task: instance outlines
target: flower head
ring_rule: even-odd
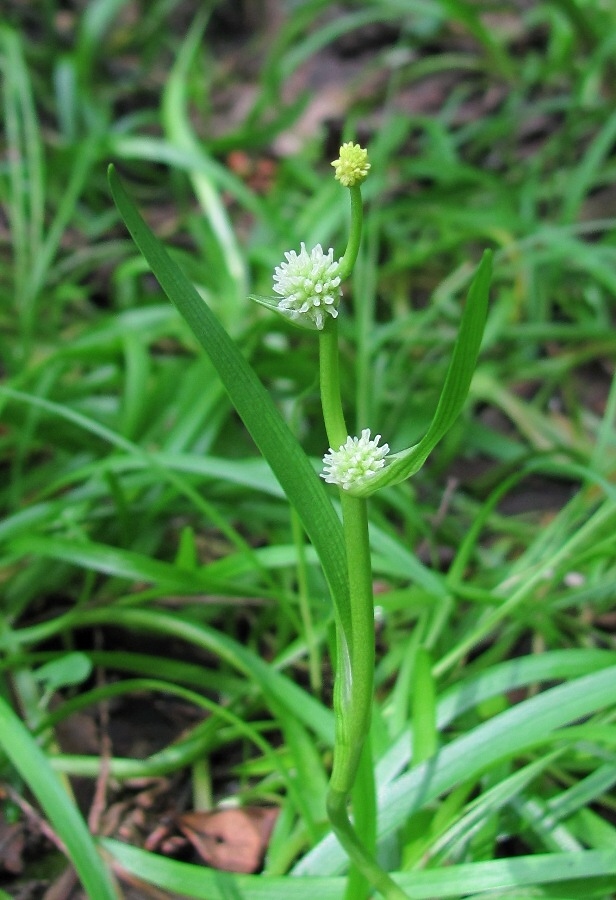
[[[377,447],[382,435],[378,434],[370,441],[370,429],[363,429],[360,438],[348,436],[346,441],[336,452],[330,448],[327,454],[323,457],[324,471],[321,476],[327,482],[337,484],[346,490],[362,485],[376,475],[385,465],[385,458],[389,452],[389,444]]]
[[[324,326],[326,313],[336,319],[341,296],[339,268],[340,260],[334,261],[332,248],[325,255],[319,243],[308,253],[302,241],[299,255],[294,250],[284,253],[287,261],[276,267],[274,277],[274,291],[283,298],[278,303],[278,310],[286,314],[298,324],[322,330]]]
[[[335,168],[335,178],[341,182],[345,187],[350,187],[362,183],[366,178],[371,165],[368,161],[368,155],[367,150],[362,148],[357,144],[351,142],[347,142],[340,147],[339,154],[339,158],[330,164]]]

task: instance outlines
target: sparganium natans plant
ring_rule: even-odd
[[[333,763],[327,799],[327,811],[333,830],[352,861],[352,900],[363,900],[371,886],[390,900],[402,900],[408,896],[378,863],[373,848],[366,848],[349,816],[350,797],[360,766],[372,766],[367,737],[370,725],[374,669],[374,611],[368,525],[367,497],[379,488],[399,482],[417,472],[458,415],[467,396],[485,325],[492,253],[486,251],[472,282],[445,381],[429,430],[416,445],[392,455],[378,433],[371,439],[373,423],[362,423],[361,435],[353,436],[347,428],[339,389],[338,322],[341,314],[342,285],[353,270],[360,247],[363,212],[361,185],[370,170],[367,151],[351,141],[342,145],[339,158],[332,163],[336,178],[350,192],[351,210],[349,237],[343,257],[337,259],[332,248],[325,253],[320,245],[289,250],[273,275],[274,298],[252,298],[285,317],[293,324],[312,332],[319,342],[320,388],[324,421],[329,445],[320,479],[260,381],[211,311],[140,217],[111,166],[109,176],[113,197],[129,230],[165,292],[182,313],[211,358],[235,408],[278,479],[316,549],[334,602],[337,637],[337,652],[334,703],[336,728]],[[342,523],[335,512],[324,482],[337,486],[342,515]]]

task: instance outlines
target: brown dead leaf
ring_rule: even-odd
[[[246,807],[241,809],[228,809],[211,812],[190,812],[180,815],[177,820],[179,827],[205,862],[214,868],[237,873],[251,874],[259,870],[278,812],[276,808]]]

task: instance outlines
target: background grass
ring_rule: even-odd
[[[395,452],[424,433],[442,385],[466,289],[483,247],[495,249],[495,280],[481,361],[464,414],[416,478],[370,501],[377,598],[378,688],[373,730],[382,857],[413,897],[610,897],[614,891],[614,583],[614,294],[616,286],[614,55],[615,15],[609,4],[568,0],[491,6],[467,2],[242,3],[100,1],[66,8],[50,0],[39,7],[9,1],[0,33],[4,138],[0,248],[2,666],[1,697],[21,717],[58,776],[99,773],[99,756],[63,749],[56,727],[83,708],[99,711],[119,692],[156,712],[155,698],[182,690],[195,717],[142,760],[112,752],[110,797],[127,778],[178,771],[192,792],[186,807],[203,808],[226,798],[281,807],[261,876],[235,878],[158,859],[112,842],[105,847],[127,870],[192,897],[314,896],[317,874],[322,896],[343,897],[344,859],[327,834],[323,800],[334,729],[329,707],[332,612],[325,582],[275,480],[255,451],[196,341],[162,295],[121,225],[106,184],[106,164],[113,160],[147,219],[249,359],[309,454],[318,460],[327,444],[319,417],[315,344],[246,299],[250,292],[270,294],[272,267],[300,241],[344,248],[347,200],[329,171],[340,140],[356,137],[371,148],[365,240],[353,283],[345,288],[343,392],[349,423],[380,431]],[[21,793],[25,784],[6,760],[1,777]],[[44,664],[61,658],[66,667],[50,675]]]

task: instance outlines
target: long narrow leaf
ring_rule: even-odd
[[[88,897],[92,900],[117,900],[118,896],[111,877],[97,851],[93,840],[84,821],[52,769],[47,758],[10,707],[0,697],[0,745],[40,803],[46,815],[66,848]]]
[[[367,496],[382,487],[400,482],[419,471],[434,448],[451,427],[461,411],[470,387],[482,339],[487,314],[488,298],[492,267],[492,251],[486,249],[470,287],[458,334],[442,391],[433,419],[427,433],[417,445],[397,455],[383,471],[369,481],[367,485],[353,489],[352,493],[357,496]]]
[[[604,707],[616,705],[616,666],[611,666],[600,671],[550,689],[521,703],[481,724],[444,747],[430,759],[386,785],[379,793],[379,838],[384,839],[405,823],[410,815],[457,785],[474,777],[504,759],[510,759],[543,742],[547,744],[558,735],[561,740],[568,739],[565,726]],[[295,866],[294,875],[331,875],[340,873],[346,864],[345,853],[332,835],[328,835]]]
[[[208,354],[234,406],[298,514],[306,531],[318,554],[341,621],[348,626],[349,616],[348,584],[342,527],[323,485],[315,474],[310,462],[279,413],[270,397],[250,366],[196,290],[145,223],[121,184],[114,168],[109,166],[109,180],[113,198],[132,237],[167,296],[183,316]]]
[[[186,571],[172,563],[152,559],[143,554],[95,542],[80,543],[66,539],[35,535],[24,535],[11,542],[9,546],[11,552],[19,554],[28,554],[66,562],[86,569],[129,580],[150,582],[162,589],[188,594],[197,593],[205,590],[225,592],[225,585],[209,575],[208,566],[203,566],[190,571]]]
[[[224,633],[203,623],[194,623],[179,615],[163,612],[159,610],[122,608],[82,611],[79,618],[79,625],[110,624],[133,629],[140,634],[153,632],[175,637],[215,654],[260,687],[267,699],[282,707],[330,745],[333,738],[333,713],[303,689],[263,660],[251,650]]]
[[[518,888],[522,897],[524,888],[544,884],[570,884],[579,889],[582,883],[592,886],[592,879],[608,879],[607,893],[616,883],[616,855],[610,850],[592,850],[573,853],[553,853],[448,866],[439,870],[417,871],[396,874],[395,878],[413,900],[430,900],[467,896],[472,892],[503,891]],[[161,857],[111,839],[104,839],[104,846],[122,868],[147,882],[198,900],[315,900],[343,900],[346,879],[338,877],[276,877],[235,875]]]
[[[453,685],[439,696],[437,707],[437,729],[441,733],[468,710],[474,708],[484,701],[541,682],[553,682],[572,679],[616,665],[616,652],[594,649],[555,650],[508,660],[464,678]],[[376,778],[380,788],[393,781],[407,766],[411,758],[411,736],[406,728],[377,763]]]

